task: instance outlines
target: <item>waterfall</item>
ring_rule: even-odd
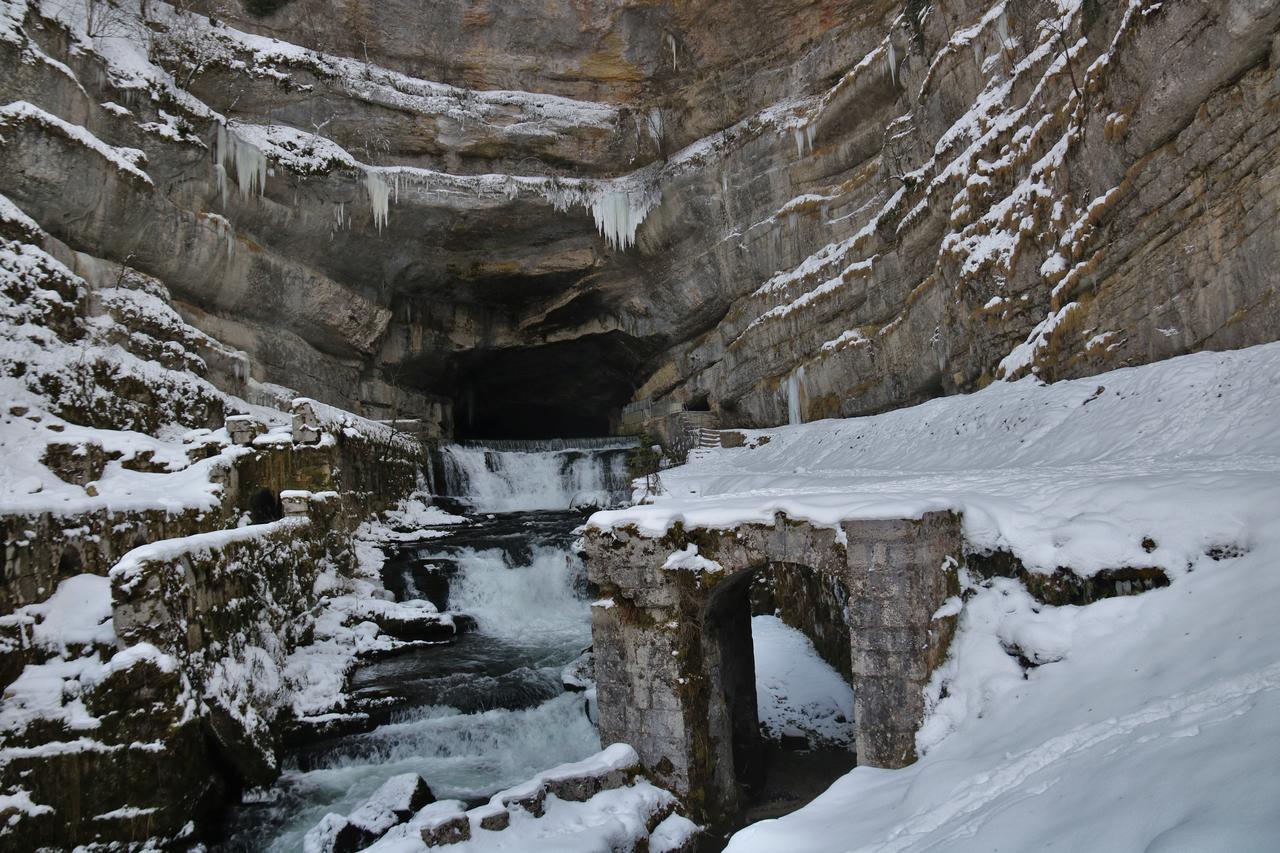
[[[637,443],[632,439],[583,439],[579,440],[504,441],[442,445],[439,450],[438,482],[433,485],[436,493],[457,499],[482,512],[508,512],[542,510],[564,510],[588,506],[601,507],[616,505],[630,497],[630,479],[627,468],[627,454]]]
[[[568,548],[543,545],[534,548],[527,565],[521,565],[500,549],[463,549],[457,554],[458,572],[450,587],[450,608],[475,617],[480,631],[486,635],[515,641],[556,640],[567,641],[570,647],[580,648],[590,644],[590,612],[588,603],[578,591],[586,575],[581,559]]]

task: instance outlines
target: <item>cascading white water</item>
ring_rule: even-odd
[[[303,849],[303,836],[329,812],[348,814],[389,777],[413,771],[427,780],[437,797],[477,801],[554,765],[583,758],[601,747],[582,693],[561,693],[526,703],[519,699],[523,685],[534,695],[559,682],[561,668],[591,642],[590,605],[578,589],[584,566],[559,535],[549,540],[534,538],[527,550],[443,545],[437,554],[456,563],[457,571],[450,581],[449,608],[476,618],[476,633],[461,640],[435,670],[399,669],[391,680],[412,692],[412,683],[443,686],[428,703],[407,706],[394,721],[367,733],[341,738],[317,766],[303,768],[290,763],[267,803],[244,818],[227,850],[284,853]],[[463,693],[504,690],[518,698],[513,707],[503,706],[469,712],[452,704]],[[437,657],[443,650],[422,651],[424,664]],[[519,523],[505,520],[497,530],[506,532]]]
[[[447,482],[434,487],[486,513],[525,511],[527,515],[477,518],[437,539],[426,539],[414,552],[419,564],[448,564],[448,610],[474,618],[476,629],[447,648],[429,647],[365,665],[352,682],[353,695],[371,697],[371,708],[393,695],[401,705],[395,719],[370,732],[344,736],[323,747],[311,760],[290,760],[277,787],[241,812],[226,850],[280,853],[302,849],[304,835],[328,813],[348,814],[390,777],[409,772],[421,774],[438,797],[477,801],[554,765],[582,759],[600,748],[599,735],[589,715],[589,694],[562,692],[561,671],[591,643],[591,623],[582,562],[568,545],[576,517],[540,510],[565,510],[588,497],[599,506],[628,497],[627,453],[635,442],[608,440],[491,443],[487,446],[449,445],[442,448],[438,466]],[[404,595],[419,595],[411,570],[406,576]]]
[[[600,747],[595,727],[583,712],[581,695],[566,693],[540,705],[517,710],[496,709],[474,714],[462,714],[451,708],[438,706],[422,708],[406,718],[349,741],[344,755],[320,768],[304,771],[293,769],[285,771],[280,784],[282,805],[291,806],[288,816],[273,833],[258,825],[244,832],[253,845],[242,848],[273,853],[294,853],[304,848],[303,835],[328,812],[349,813],[391,776],[412,771],[428,779],[434,793],[441,798],[483,799],[495,790],[516,784],[553,765],[582,758]]]
[[[495,442],[489,445],[443,445],[440,450],[445,483],[437,484],[438,492],[459,499],[481,512],[505,512],[570,509],[580,506],[610,506],[629,498],[629,479],[625,455],[635,442],[623,439],[607,441],[559,442]]]
[[[540,545],[534,548],[528,566],[512,566],[504,551],[464,549],[455,555],[459,571],[450,586],[450,607],[476,618],[479,631],[487,635],[513,640],[565,643],[581,647],[590,643],[590,609],[587,601],[578,594],[575,583],[586,573],[579,557],[567,549]]]

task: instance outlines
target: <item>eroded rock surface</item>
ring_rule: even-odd
[[[427,434],[508,435],[606,432],[629,403],[710,409],[727,426],[879,411],[1033,371],[1045,378],[1079,376],[1199,349],[1238,347],[1274,338],[1277,193],[1274,50],[1280,3],[1230,0],[1211,9],[1198,2],[849,2],[693,3],[413,4],[292,2],[218,5],[214,21],[153,2],[144,25],[126,22],[114,48],[35,4],[9,3],[0,100],[29,102],[35,110],[5,108],[3,193],[73,248],[130,264],[164,281],[187,320],[251,355],[256,376],[371,416],[419,418]],[[57,122],[87,128],[115,161]]]

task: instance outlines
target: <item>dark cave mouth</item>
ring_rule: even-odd
[[[577,438],[610,435],[620,410],[632,397],[642,364],[655,348],[616,332],[538,346],[471,351],[454,358],[449,396],[453,401],[454,439],[463,440]]]

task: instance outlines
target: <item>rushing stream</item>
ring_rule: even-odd
[[[268,793],[236,810],[226,851],[301,851],[304,834],[329,812],[348,813],[394,774],[419,772],[438,797],[478,802],[549,767],[585,757],[601,748],[585,693],[566,691],[560,673],[590,645],[590,616],[584,569],[570,545],[583,514],[568,511],[571,506],[613,502],[626,493],[625,444],[597,442],[593,447],[450,447],[444,451],[447,480],[436,488],[479,513],[468,524],[447,528],[447,536],[389,549],[383,580],[398,599],[428,597],[442,609],[474,618],[477,628],[450,644],[419,647],[364,664],[353,677],[349,691],[359,707],[376,710],[383,723],[369,732],[339,736],[299,747],[286,753],[281,779]]]

